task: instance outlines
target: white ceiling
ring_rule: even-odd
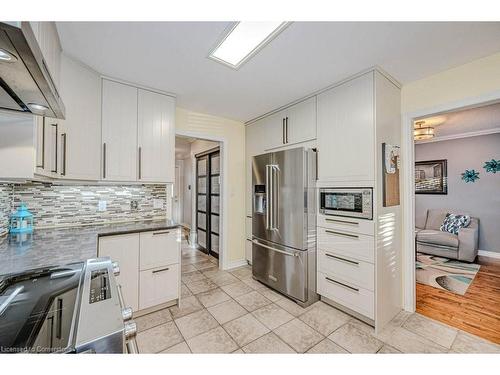
[[[424,23],[298,22],[293,23],[280,35],[237,71],[230,69],[206,57],[227,26],[226,22],[57,22],[63,49],[67,52],[103,74],[177,94],[179,106],[192,110],[244,121],[251,119],[374,65],[379,65],[403,84],[470,61],[500,51],[500,23]]]
[[[500,103],[488,105],[444,114],[423,119],[426,125],[431,125],[435,127],[435,136],[440,137],[451,136],[459,134],[483,131],[491,131],[500,129]]]

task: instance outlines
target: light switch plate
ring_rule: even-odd
[[[99,200],[98,203],[98,211],[106,211],[107,207],[107,202],[104,200]]]
[[[164,204],[163,200],[159,199],[154,199],[153,202],[153,208],[156,209],[162,209],[164,208]]]

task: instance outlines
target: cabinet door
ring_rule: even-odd
[[[138,138],[139,168],[138,175],[140,181],[151,182],[174,182],[175,154],[175,98],[145,90],[138,89]]]
[[[35,172],[40,175],[50,177],[54,174],[50,171],[54,166],[53,154],[54,154],[53,144],[55,140],[54,137],[50,119],[48,118],[37,116],[36,119],[36,157]]]
[[[102,84],[102,166],[103,171],[102,176],[104,180],[117,181],[137,181],[137,166],[138,162],[137,155],[137,88],[127,85],[103,79]]]
[[[61,94],[64,99],[66,110],[66,118],[60,133],[61,153],[60,177],[83,180],[98,180],[100,176],[101,144],[101,80],[98,74],[74,60],[63,55],[61,63]]]
[[[180,234],[176,228],[171,230],[164,230],[145,232],[140,233],[140,269],[143,270],[179,263],[180,259]]]
[[[316,138],[316,97],[313,97],[295,105],[287,109],[286,115],[287,123],[286,135],[285,140],[286,144],[294,144],[308,141]]]
[[[39,21],[35,22],[29,22],[41,51],[51,78],[56,87],[59,87],[60,81],[60,61],[62,49],[55,22],[48,22]]]
[[[141,310],[177,299],[179,298],[179,264],[166,266],[140,272],[140,290],[139,307]]]
[[[130,235],[108,236],[99,238],[99,245],[98,256],[109,256],[112,261],[118,262],[120,270],[120,274],[117,278],[117,283],[121,285],[126,306],[130,306],[136,312],[139,308],[139,234],[128,234]]]
[[[319,152],[318,156],[319,162],[319,180],[340,181],[346,182],[359,181],[373,181],[375,165],[374,134],[374,94],[373,71],[345,83],[319,95],[317,99],[317,135]]]

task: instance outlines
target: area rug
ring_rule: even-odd
[[[480,268],[481,265],[462,262],[456,260],[418,253],[417,252],[416,271],[416,282],[428,285],[455,293],[460,295],[464,295],[471,284]]]

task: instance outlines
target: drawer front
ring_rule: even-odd
[[[318,264],[318,271],[334,276],[347,281],[355,286],[359,286],[372,291],[374,290],[374,265],[370,263],[345,257],[320,249],[318,252],[318,256],[317,260]]]
[[[140,270],[145,270],[157,267],[165,266],[171,264],[179,263],[180,248],[180,242],[178,242],[178,229],[171,230],[164,230],[145,232],[140,232]]]
[[[348,232],[358,234],[363,234],[373,236],[374,234],[374,222],[370,220],[351,218],[336,216],[331,216],[319,214],[317,218],[317,225],[324,228],[329,229],[337,230],[343,232]]]
[[[318,227],[318,249],[327,251],[336,254],[357,260],[362,260],[370,263],[374,263],[374,237],[361,234],[355,234],[326,228]]]
[[[160,267],[140,272],[139,283],[140,287],[139,300],[139,308],[144,309],[177,299],[179,296],[179,266],[176,264],[165,267]]]
[[[324,273],[318,271],[317,288],[319,294],[328,298],[335,302],[361,314],[371,319],[374,319],[374,292],[368,290],[351,284],[348,282]]]

